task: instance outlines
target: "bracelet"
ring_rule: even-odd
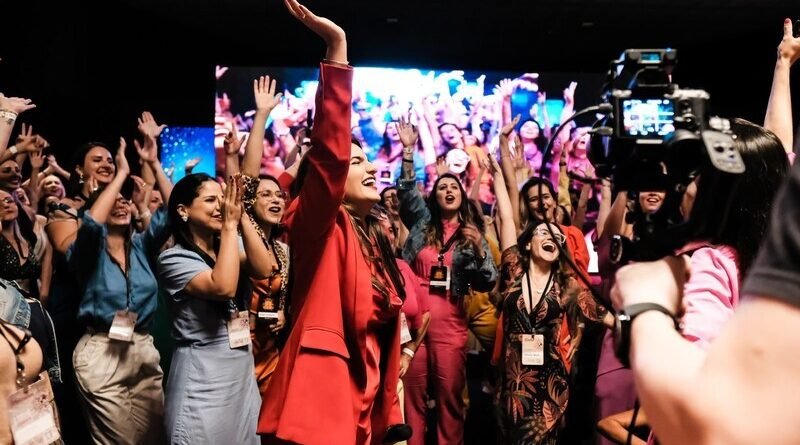
[[[18,115],[18,113],[8,110],[0,110],[0,119],[5,120],[10,126],[17,119]]]
[[[15,145],[12,145],[12,146],[8,148],[9,152],[13,155],[15,155],[17,154],[19,150],[18,149]]]
[[[140,213],[139,215],[139,219],[143,219],[142,220],[146,218],[152,217],[152,213],[148,210],[145,211]]]
[[[410,359],[411,358],[414,358],[416,352],[407,347],[406,347],[402,349],[402,353],[408,355]]]

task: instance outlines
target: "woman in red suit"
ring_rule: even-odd
[[[327,55],[321,66],[311,149],[306,156],[307,174],[297,179],[303,182],[300,193],[287,210],[286,222],[292,254],[293,279],[292,302],[293,327],[262,404],[258,428],[266,443],[282,443],[341,445],[388,443],[408,437],[408,428],[403,426],[396,393],[400,366],[400,330],[399,315],[403,292],[402,278],[390,272],[381,259],[386,257],[367,236],[363,223],[370,210],[380,199],[376,186],[375,169],[367,160],[361,148],[351,143],[350,128],[353,72],[347,61],[345,32],[330,20],[316,16],[295,0],[285,0],[288,10],[299,20],[322,38],[327,43]]]

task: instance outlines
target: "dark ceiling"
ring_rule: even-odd
[[[604,72],[609,61],[627,47],[677,47],[680,61],[675,77],[682,85],[709,89],[715,112],[760,120],[767,100],[774,56],[784,17],[800,18],[800,2],[780,0],[416,0],[309,0],[308,7],[339,22],[348,33],[351,60],[354,64],[414,66],[437,68],[492,69],[581,72]],[[4,14],[3,37],[0,44],[0,92],[32,97],[41,108],[27,116],[64,151],[89,138],[111,139],[121,131],[132,134],[136,113],[148,108],[170,124],[206,124],[212,122],[213,65],[307,65],[315,63],[325,51],[318,40],[288,15],[281,0],[121,0],[101,2],[51,2],[28,0]]]

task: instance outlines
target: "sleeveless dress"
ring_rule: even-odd
[[[556,280],[529,312],[525,304],[522,287],[527,264],[523,264],[517,245],[503,251],[501,271],[503,280],[501,289],[504,299],[502,306],[503,318],[503,351],[499,365],[500,379],[497,396],[497,406],[500,430],[504,438],[503,443],[521,445],[557,445],[561,420],[567,408],[569,397],[569,373],[558,347],[560,342],[562,315],[569,304],[577,304],[588,319],[598,321],[605,315],[605,309],[595,303],[590,293],[573,278],[569,278],[564,291]],[[522,365],[521,348],[521,334],[544,334],[544,365]]]

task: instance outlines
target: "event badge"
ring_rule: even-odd
[[[234,349],[250,345],[251,343],[249,320],[249,315],[245,312],[239,312],[227,322],[228,327],[229,341],[230,347]]]
[[[435,290],[444,292],[450,289],[450,272],[449,268],[443,265],[437,266],[432,266],[430,270],[430,278],[429,287],[431,290]]]
[[[540,366],[544,364],[544,336],[539,334],[536,335],[524,334],[521,335],[522,341],[522,364],[527,365]]]
[[[400,314],[401,330],[400,345],[404,344],[412,341],[412,337],[409,330],[405,314],[401,312]]]
[[[56,420],[56,416],[53,402],[54,398],[48,375],[45,371],[40,374],[37,381],[11,394],[8,399],[8,418],[14,443],[18,445],[46,445],[59,441],[60,435]]]
[[[120,310],[122,311],[117,311],[111,325],[108,335],[110,339],[127,342],[133,342],[133,335],[138,315],[136,313],[128,310]]]

